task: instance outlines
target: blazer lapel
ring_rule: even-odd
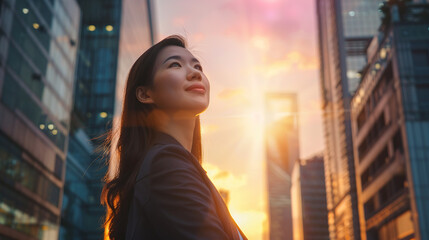
[[[223,199],[219,193],[216,188],[208,177],[206,172],[198,161],[193,154],[188,151],[191,161],[196,168],[200,173],[205,183],[210,190],[211,194],[216,206],[216,210],[223,225],[229,236],[234,240],[240,240],[237,230],[239,231],[243,239],[243,240],[247,240],[247,239],[230,214],[228,209]],[[154,143],[156,144],[161,143],[166,144],[167,143],[173,144],[177,144],[183,147],[178,141],[171,136],[161,132],[157,132]]]
[[[240,240],[237,230],[239,231],[243,239],[243,240],[247,240],[247,239],[230,214],[228,209],[223,199],[214,185],[208,177],[206,173],[207,173],[198,162],[196,158],[191,154],[192,158],[192,161],[195,166],[200,172],[202,177],[206,184],[209,188],[216,205],[216,209],[220,219],[225,228],[228,232],[229,236],[231,236],[233,240]]]

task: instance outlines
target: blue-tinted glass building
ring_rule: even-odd
[[[367,240],[414,239],[429,239],[429,100],[429,4],[410,4],[396,5],[387,10],[385,21],[367,49],[368,63],[364,69],[362,81],[351,102],[351,112],[357,187],[358,191],[361,228]]]
[[[310,158],[298,161],[294,165],[292,176],[291,198],[292,202],[293,228],[293,240],[329,240],[329,232],[326,202],[326,193],[324,171],[324,167],[323,154],[319,154]]]
[[[76,55],[78,42],[80,11],[76,1],[72,0],[7,0],[0,2],[0,171],[0,239],[58,239],[59,224],[70,122],[70,114],[73,105],[72,101]]]
[[[153,37],[151,1],[129,0],[125,1],[117,0],[83,0],[78,2],[82,12],[79,51],[77,60],[75,94],[71,125],[62,210],[60,239],[103,239],[104,230],[102,226],[105,209],[100,204],[100,196],[103,185],[102,179],[107,170],[106,161],[109,157],[103,158],[103,151],[109,151],[100,145],[105,137],[105,133],[110,130],[115,123],[121,110],[122,101],[122,93],[128,72],[134,62],[152,43]]]

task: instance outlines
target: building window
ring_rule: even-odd
[[[54,174],[58,179],[62,180],[63,178],[63,160],[57,155],[56,154],[55,165],[55,169]]]
[[[372,181],[374,179],[384,170],[390,161],[390,160],[387,147],[386,145],[381,152],[380,152],[369,166],[363,173],[361,176],[361,179],[362,189],[365,189]]]
[[[378,230],[378,235],[376,239],[380,240],[401,239],[414,239],[414,225],[412,221],[412,219],[411,212],[408,210],[397,217],[381,226]]]
[[[382,113],[375,122],[369,131],[367,135],[359,146],[358,149],[359,157],[359,161],[363,161],[362,160],[369,150],[371,146],[376,143],[379,138],[383,133],[385,130],[387,126],[385,120],[384,112],[382,112]]]
[[[32,192],[40,196],[43,200],[47,201],[58,208],[60,192],[60,188],[51,181],[41,172],[32,166],[20,157],[23,151],[21,150],[8,140],[2,136],[0,136],[0,174],[8,183],[21,185]]]
[[[370,199],[364,204],[365,218],[368,219],[372,216],[376,209],[376,204],[375,197],[373,197]]]
[[[54,126],[47,116],[42,110],[40,106],[30,96],[13,78],[9,73],[6,73],[4,80],[3,91],[1,95],[1,100],[5,106],[11,109],[20,111],[37,127],[61,150],[64,150],[65,144],[65,136],[62,131],[58,131],[57,129],[53,128],[46,127],[50,125]]]
[[[428,67],[429,65],[429,49],[415,49],[411,51],[412,55],[412,58],[414,66],[421,67]]]
[[[398,197],[402,194],[407,185],[406,177],[404,173],[397,175],[393,176],[391,180],[386,183],[374,196],[365,203],[364,202],[365,219],[369,219],[378,211],[386,207]]]
[[[416,89],[418,102],[419,108],[419,116],[421,120],[425,120],[429,119],[429,84],[425,83],[427,84],[416,84]]]
[[[365,122],[367,118],[366,115],[366,110],[365,105],[362,109],[358,116],[357,121],[358,132],[361,129]]]
[[[6,186],[0,183],[0,188],[2,192],[0,195],[0,224],[18,231],[33,237],[35,239],[49,239],[53,236],[57,236],[59,227],[57,223],[59,218],[51,212],[37,204],[35,201],[27,198]]]
[[[399,128],[395,134],[393,138],[393,144],[394,152],[399,151],[401,153],[403,153],[403,146],[401,130]]]

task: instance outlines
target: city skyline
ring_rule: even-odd
[[[205,72],[211,84],[211,100],[209,108],[201,115],[204,166],[216,186],[230,191],[229,207],[233,217],[249,239],[263,240],[268,236],[268,204],[264,142],[264,125],[265,119],[264,98],[266,92],[296,92],[299,111],[299,151],[302,158],[323,150],[322,130],[316,37],[315,0],[303,0],[298,4],[294,1],[267,0],[237,1],[222,0],[218,1],[154,1],[155,16],[157,20],[157,41],[171,34],[180,34],[187,38],[190,49],[202,63]]]
[[[386,30],[380,27],[379,0],[270,0],[222,0],[216,1],[130,0],[100,1],[36,0],[7,0],[0,3],[0,154],[0,237],[23,239],[27,236],[65,239],[74,236],[85,236],[92,239],[102,234],[101,221],[93,223],[106,210],[98,203],[103,172],[99,148],[99,135],[118,123],[121,112],[124,85],[131,65],[151,45],[170,35],[182,35],[188,43],[188,48],[201,63],[211,85],[210,107],[200,115],[203,151],[203,167],[227,203],[232,216],[249,239],[270,240],[308,236],[315,221],[304,221],[302,216],[309,216],[305,208],[322,208],[326,203],[329,228],[325,231],[325,221],[317,231],[335,240],[351,239],[388,240],[394,235],[403,240],[427,236],[427,182],[424,178],[427,168],[427,120],[429,55],[426,20],[412,28],[405,25]],[[325,197],[324,193],[305,189],[317,189],[323,176],[326,180],[326,202],[310,202]],[[399,99],[404,99],[396,111],[386,86],[393,88]],[[300,231],[295,232],[292,227],[295,215],[299,218]],[[82,224],[89,228],[101,227],[94,231],[78,229]],[[412,8],[416,12],[424,17],[429,11]],[[394,38],[403,45],[391,46],[389,41]],[[306,159],[313,159],[315,163],[305,166]],[[317,171],[324,162],[324,175]],[[290,204],[298,199],[297,210]],[[80,222],[87,213],[93,217]],[[373,88],[371,81],[383,83]],[[93,6],[79,10],[85,3]]]

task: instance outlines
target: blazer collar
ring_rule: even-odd
[[[208,177],[206,172],[198,161],[193,154],[188,151],[172,136],[164,132],[156,131],[153,144],[155,145],[160,144],[164,145],[167,144],[172,144],[177,145],[183,148],[188,152],[191,157],[192,155],[192,161],[195,166],[200,172],[203,179],[205,183],[209,188],[213,198],[215,202],[217,211],[222,223],[223,223],[232,239],[239,239],[238,235],[236,231],[237,230],[240,232],[244,240],[248,240],[244,234],[235,222],[229,212],[228,209],[221,196],[214,185]]]
[[[198,169],[206,174],[208,172],[204,170],[196,157],[190,152],[179,142],[172,136],[166,133],[160,131],[156,131],[155,134],[154,138],[153,145],[157,145],[159,144],[163,145],[170,144],[176,145],[184,149],[191,157],[194,164]]]

